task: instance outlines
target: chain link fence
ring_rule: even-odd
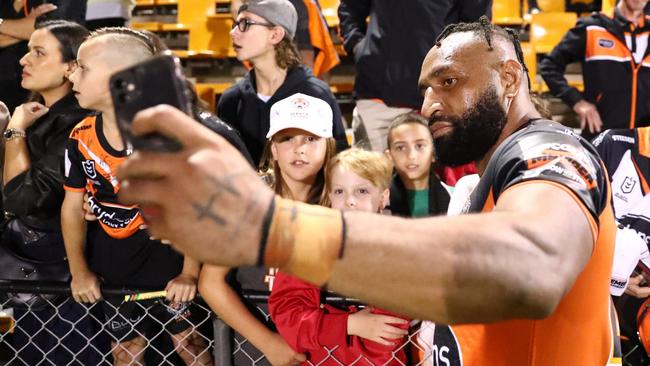
[[[172,306],[164,300],[164,293],[152,289],[102,288],[103,300],[93,304],[78,304],[70,296],[69,283],[35,283],[31,281],[0,281],[0,365],[114,365],[116,356],[126,364],[167,365],[270,365],[264,356],[244,338],[236,336],[228,326],[214,316],[199,296],[190,304]],[[422,338],[431,337],[429,323],[412,322],[409,335],[386,364],[395,365],[444,365],[441,355],[422,346]],[[318,365],[345,365],[335,354],[338,347],[325,348],[327,358],[318,361]],[[267,303],[268,292],[249,291],[242,295],[250,301],[260,304]],[[328,303],[346,306],[359,304],[352,300],[328,295],[324,300]],[[351,365],[373,365],[369,359],[360,356],[355,360],[346,362]],[[124,342],[137,344],[135,348],[123,349]],[[401,351],[406,357],[396,357]]]

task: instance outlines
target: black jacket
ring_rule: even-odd
[[[6,104],[11,112],[19,105],[26,101],[30,93],[21,87],[21,82],[22,66],[20,66],[19,61],[27,52],[27,40],[0,49],[0,100]],[[37,21],[56,19],[61,19],[73,21],[83,25],[85,21],[86,7],[86,0],[48,0],[47,3],[51,3],[57,5],[57,9],[38,18]],[[16,12],[13,6],[13,1],[5,0],[0,0],[0,18],[5,19],[20,19],[25,17],[23,10]],[[31,9],[45,2],[42,0],[27,0],[27,9]]]
[[[418,87],[418,80],[423,60],[446,25],[459,22],[469,22],[477,20],[481,15],[491,16],[492,0],[341,0],[338,12],[340,23],[340,30],[346,52],[354,56],[357,72],[355,84],[355,96],[360,99],[382,99],[388,106],[420,108],[423,100]],[[352,52],[358,44],[357,53]],[[366,23],[368,16],[370,21]]]
[[[79,107],[76,98],[70,93],[50,107],[49,112],[40,118],[26,130],[27,137],[26,141],[31,162],[30,168],[12,179],[3,188],[4,211],[16,216],[29,226],[46,231],[60,231],[60,211],[64,196],[63,184],[64,180],[64,158],[65,144],[73,127],[91,113]]]
[[[267,103],[263,102],[257,95],[255,80],[255,71],[251,70],[244,78],[226,90],[219,100],[217,108],[217,115],[227,123],[240,132],[242,138],[256,165],[258,165],[266,143],[266,135],[269,129],[270,109],[273,104],[296,93],[301,93],[322,99],[332,107],[333,113],[333,135],[337,142],[337,150],[345,149],[348,145],[342,122],[341,112],[335,99],[327,84],[313,76],[309,69],[301,66],[288,70],[285,81]]]
[[[430,170],[429,181],[429,212],[431,216],[442,215],[446,215],[450,200],[450,195],[436,175],[433,165]],[[392,180],[390,190],[390,210],[393,216],[411,217],[411,209],[409,206],[407,190],[398,174],[395,174]]]
[[[603,130],[618,128],[631,128],[650,125],[650,70],[647,66],[650,62],[650,46],[645,51],[642,62],[636,63],[626,44],[624,33],[631,33],[634,37],[650,31],[650,17],[645,17],[645,24],[632,30],[629,22],[620,16],[617,11],[611,17],[602,13],[595,13],[588,17],[579,19],[575,27],[568,31],[558,45],[540,62],[539,71],[553,94],[561,99],[571,107],[583,99],[596,105],[603,122]],[[565,66],[573,62],[581,62],[585,89],[583,95],[576,89],[569,86],[564,76]]]

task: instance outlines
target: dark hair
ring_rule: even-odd
[[[498,35],[510,41],[514,47],[517,59],[522,66],[527,78],[529,92],[531,87],[531,82],[527,67],[524,61],[523,53],[518,35],[516,31],[510,28],[504,28],[490,23],[490,21],[485,15],[480,17],[477,22],[467,23],[462,23],[451,24],[445,27],[436,40],[436,46],[440,47],[441,41],[448,37],[450,34],[464,32],[471,32],[483,35],[490,51],[493,50],[492,43],[492,35]]]
[[[407,112],[407,113],[400,115],[394,119],[392,121],[388,128],[387,133],[387,142],[388,148],[390,148],[391,140],[392,139],[391,134],[394,129],[402,125],[409,124],[419,124],[423,126],[428,129],[429,124],[428,120],[419,114],[412,112]]]
[[[292,40],[285,36],[275,47],[276,54],[275,56],[276,62],[279,67],[283,69],[287,69],[291,68],[296,67],[302,62],[295,44]]]
[[[36,24],[35,29],[46,29],[56,38],[59,43],[59,47],[62,57],[62,62],[70,62],[76,60],[77,52],[81,44],[89,34],[89,32],[85,27],[73,22],[61,20],[48,20]]]

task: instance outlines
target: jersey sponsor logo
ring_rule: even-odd
[[[91,195],[88,200],[88,203],[91,211],[101,223],[112,229],[122,229],[127,227],[138,217],[139,211],[136,209],[125,207],[118,207],[115,205],[110,205],[110,211],[106,209],[103,205],[97,201],[95,197]]]
[[[618,279],[612,278],[610,282],[610,286],[614,288],[622,289],[626,287],[627,281],[626,279]]]
[[[92,160],[86,160],[82,162],[82,165],[85,173],[89,178],[94,179],[97,177],[97,173],[95,167],[95,162]]]
[[[613,41],[608,39],[601,38],[597,40],[599,45],[600,46],[604,48],[613,48],[614,44],[614,42]]]
[[[626,176],[620,187],[622,192],[626,194],[628,194],[632,192],[637,182],[637,180],[632,177],[628,176]]]
[[[462,362],[460,346],[454,333],[451,327],[444,325],[436,324],[431,355],[431,361],[434,366],[462,366]]]
[[[612,140],[614,141],[621,142],[625,142],[630,144],[634,144],[635,143],[635,139],[633,137],[620,135],[612,135]]]
[[[77,135],[83,131],[91,128],[91,125],[87,124],[74,128],[72,132],[71,137],[77,137]]]

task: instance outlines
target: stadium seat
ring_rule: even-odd
[[[189,29],[189,44],[188,51],[192,54],[211,54],[215,57],[223,58],[228,57],[234,57],[235,54],[229,34],[232,27],[232,20],[230,14],[215,14],[215,0],[178,0],[178,23],[182,25],[181,27]]]
[[[521,4],[521,0],[494,0],[492,10],[492,19],[494,24],[501,25],[521,25],[523,22],[520,4]]]
[[[577,20],[577,15],[574,13],[554,13],[542,12],[531,16],[530,39],[537,53],[548,53],[557,45],[567,31],[574,26]]]
[[[542,12],[564,12],[565,10],[565,0],[538,0],[537,2]]]
[[[602,0],[602,12],[605,13],[610,14],[608,13],[613,13],[613,10],[616,4],[616,0]]]
[[[521,42],[521,46],[524,58],[524,61],[528,69],[528,72],[531,84],[531,89],[533,92],[537,92],[539,88],[539,84],[536,78],[537,76],[536,71],[537,61],[537,57],[535,49],[533,45],[529,42]]]

